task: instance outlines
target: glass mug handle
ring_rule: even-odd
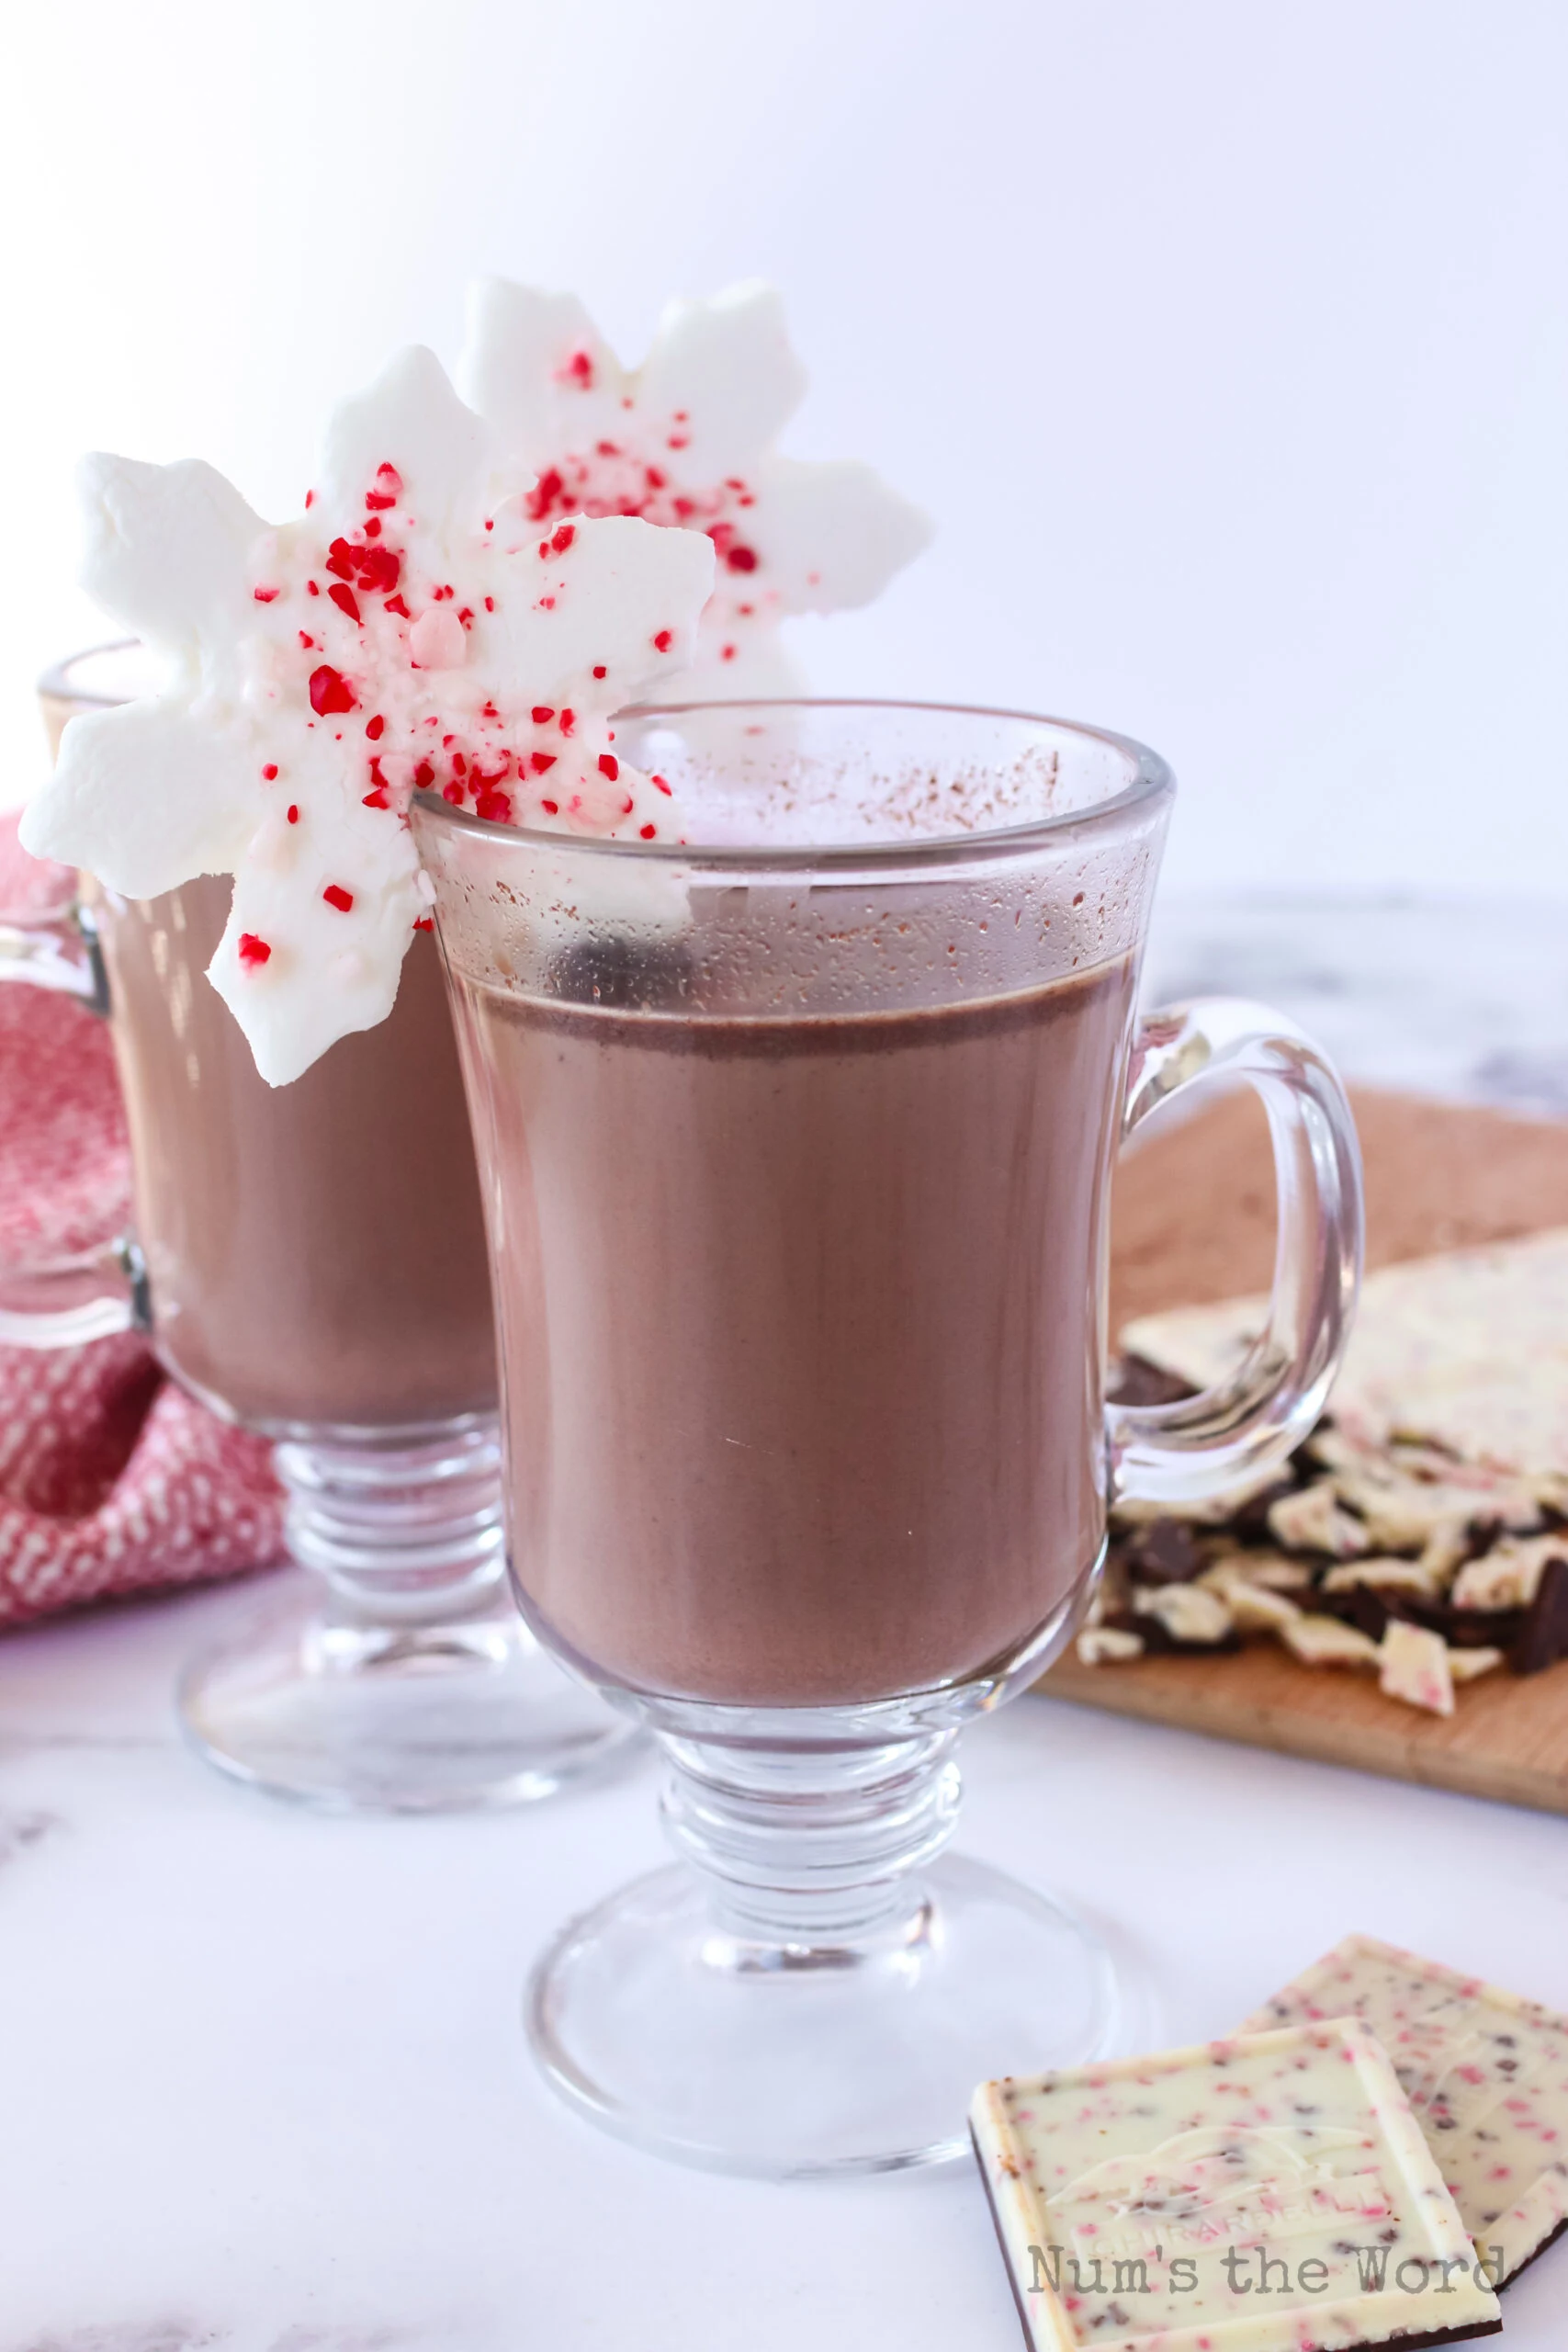
[[[1302,1442],[1322,1412],[1347,1344],[1360,1277],[1363,1235],[1360,1159],[1353,1118],[1342,1084],[1329,1062],[1295,1023],[1263,1004],[1214,997],[1152,1014],[1138,1023],[1130,1065],[1122,1131],[1124,1139],[1174,1096],[1211,1084],[1245,1081],[1259,1095],[1269,1118],[1278,1187],[1278,1233],[1272,1293],[1265,1328],[1231,1376],[1191,1397],[1156,1407],[1107,1404],[1111,1498],[1182,1506],[1213,1498],[1278,1466]]]
[[[149,1327],[144,1271],[138,1245],[123,1235],[76,1255],[24,1268],[0,1267],[0,1343],[48,1350],[76,1345],[101,1337]],[[0,921],[0,982],[15,981],[69,995],[102,1017],[109,1011],[107,980],[90,913],[74,901],[34,915]]]

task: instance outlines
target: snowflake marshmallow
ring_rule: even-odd
[[[271,529],[213,469],[196,460],[162,468],[97,456],[83,469],[91,537],[85,584],[169,665],[160,694],[70,724],[54,775],[25,812],[21,840],[34,854],[84,866],[126,896],[152,897],[208,871],[234,874],[231,915],[209,969],[270,1084],[292,1080],[339,1038],[387,1017],[413,930],[429,922],[406,808],[413,789],[433,787],[485,819],[616,839],[679,840],[680,816],[667,786],[618,761],[609,716],[690,662],[716,560],[711,537],[629,517],[535,516],[525,473],[508,468],[491,428],[460,402],[434,356],[416,348],[397,357],[367,393],[339,409],[329,430],[321,482],[299,521]]]
[[[773,445],[804,394],[806,377],[787,341],[780,296],[765,284],[743,283],[706,301],[679,301],[668,307],[641,368],[625,370],[578,300],[495,279],[475,287],[462,382],[472,405],[494,425],[510,455],[536,476],[527,509],[542,528],[565,513],[626,516],[706,532],[716,548],[717,575],[694,655],[677,687],[681,698],[762,698],[804,693],[804,679],[779,639],[784,616],[864,605],[929,542],[931,524],[867,467],[854,462],[807,462],[779,456]]]

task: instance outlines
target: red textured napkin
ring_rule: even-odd
[[[265,1442],[223,1424],[163,1376],[144,1340],[130,1334],[47,1352],[0,1345],[0,1627],[100,1599],[238,1574],[280,1557],[282,1503]],[[57,1259],[103,1241],[128,1223],[130,1187],[126,1129],[107,1025],[70,998],[10,981],[0,987],[0,1261],[10,1268]],[[0,818],[0,908],[14,918],[58,905],[71,888],[70,875],[28,858],[16,842],[16,816]]]

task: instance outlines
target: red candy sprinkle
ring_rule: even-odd
[[[431,933],[434,928],[433,919],[427,917],[415,919],[413,926],[415,932]]]
[[[399,617],[407,618],[411,617],[407,606],[400,594],[387,599],[384,609]]]
[[[541,800],[541,807],[545,812],[553,816],[558,813],[558,803],[552,799],[546,798]]]
[[[276,588],[257,586],[253,592],[254,600],[266,605],[275,600],[280,592]]]
[[[311,707],[318,716],[350,712],[357,707],[356,697],[340,673],[330,665],[322,664],[311,673],[309,689]]]
[[[276,779],[279,772],[277,763],[268,763],[262,767],[261,773],[264,779],[269,782]]]
[[[672,797],[671,788],[664,778],[658,775],[652,775],[649,780],[658,789],[668,797]]]
[[[552,537],[551,544],[556,552],[564,553],[571,547],[575,538],[575,529],[571,524],[563,524],[557,529]]]
[[[600,771],[611,782],[617,780],[619,774],[618,761],[613,754],[604,753],[599,756],[597,763]]]
[[[595,679],[602,680],[607,675],[606,665],[594,665],[592,673]]]
[[[365,547],[356,550],[356,569],[358,584],[363,592],[386,594],[397,588],[400,576],[401,558],[396,550],[384,545]]]
[[[345,912],[351,910],[354,901],[353,894],[335,883],[326,887],[321,894],[324,901],[338,910]]]
[[[390,805],[385,796],[385,787],[378,786],[363,797],[362,805],[378,809],[387,809]]]
[[[330,600],[353,621],[357,625],[361,625],[361,617],[357,602],[351,588],[340,583],[335,583],[329,590]]]
[[[594,370],[591,355],[587,351],[580,350],[573,354],[568,362],[565,372],[577,387],[585,390],[592,388],[594,377]]]
[[[413,781],[416,788],[426,789],[434,782],[434,771],[433,766],[428,761],[422,761],[415,767]]]
[[[452,782],[444,786],[442,796],[450,805],[457,806],[461,804],[465,796],[463,787],[459,783]]]
[[[651,639],[655,650],[662,653],[669,650],[673,641],[673,633],[668,628],[660,630]]]
[[[737,544],[728,548],[725,560],[732,571],[749,573],[757,568],[758,559],[753,549],[742,544]]]
[[[563,735],[571,735],[575,723],[575,713],[569,707],[560,711],[558,720],[559,729]]]
[[[242,932],[237,942],[237,951],[242,966],[248,969],[258,967],[268,961],[272,951],[270,945],[256,934]]]
[[[476,813],[482,820],[507,823],[511,817],[511,799],[505,793],[491,790],[480,790],[476,797]]]
[[[650,821],[640,828],[640,837],[644,840],[651,840],[656,837],[657,827]]]
[[[554,707],[534,706],[531,711],[532,721],[536,725],[545,725],[555,716]]]
[[[559,471],[551,467],[541,475],[528,497],[527,513],[529,519],[537,522],[545,518],[564,492],[564,483]]]
[[[313,650],[315,645],[315,639],[301,630],[299,634],[299,644],[302,650]]]
[[[299,810],[297,804],[290,804],[287,811],[287,821],[290,824],[297,824],[299,820]]]
[[[395,505],[403,487],[401,480],[395,468],[389,462],[384,462],[378,468],[375,487],[366,494],[366,507],[373,512],[383,511]]]
[[[373,741],[379,740],[384,730],[385,723],[384,718],[378,714],[372,717],[367,723],[365,731],[367,739]]]
[[[530,756],[530,764],[534,772],[538,775],[544,774],[556,763],[556,755],[536,751]]]

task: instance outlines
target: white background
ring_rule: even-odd
[[[266,512],[295,510],[326,408],[410,338],[456,358],[466,277],[489,269],[581,290],[627,357],[638,356],[663,298],[762,273],[783,285],[814,388],[787,444],[800,454],[867,456],[937,516],[938,545],[876,609],[801,632],[820,686],[1024,703],[1124,727],[1170,756],[1187,788],[1168,871],[1174,888],[1285,884],[1553,893],[1568,878],[1568,808],[1559,705],[1568,637],[1568,16],[1558,0],[1318,0],[1308,9],[1231,0],[62,0],[11,22],[0,93],[6,481],[0,580],[0,754],[7,795],[30,786],[42,752],[28,702],[35,668],[97,628],[75,589],[72,461],[84,447],[211,458]]]

